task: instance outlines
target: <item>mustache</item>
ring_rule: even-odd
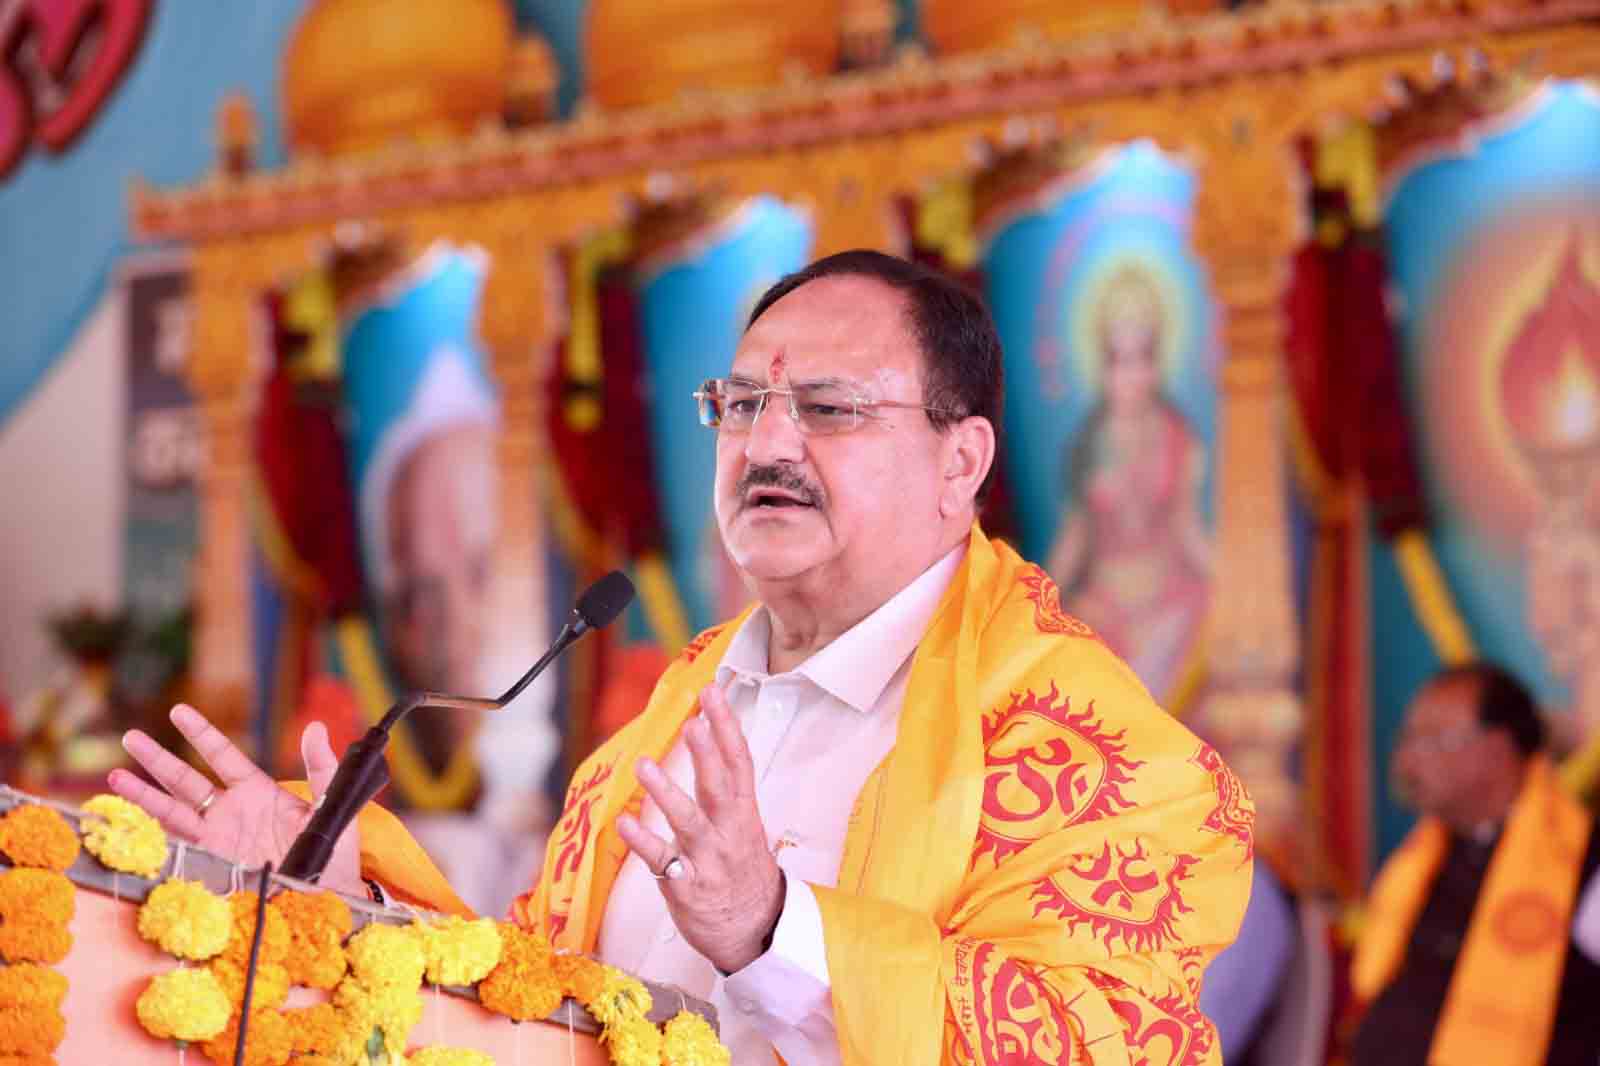
[[[820,487],[814,486],[796,471],[785,464],[750,465],[738,483],[736,490],[737,497],[742,501],[746,500],[751,489],[761,487],[771,487],[794,493],[811,506],[820,508],[826,499]]]

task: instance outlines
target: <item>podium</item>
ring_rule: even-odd
[[[137,931],[138,908],[154,887],[172,876],[201,882],[220,895],[236,889],[254,890],[259,885],[259,871],[244,869],[226,859],[190,845],[171,842],[161,875],[153,879],[109,871],[85,850],[66,874],[77,886],[70,955],[51,968],[67,978],[69,987],[61,1010],[67,1021],[65,1038],[54,1054],[57,1063],[84,1064],[115,1061],[121,1066],[170,1066],[176,1059],[175,1042],[151,1037],[137,1021],[134,1004],[153,976],[185,964],[141,938]],[[580,1005],[569,999],[544,1021],[517,1023],[480,1006],[472,989],[449,989],[423,984],[423,1018],[411,1032],[410,1047],[441,1045],[478,1050],[505,1064],[552,1062],[605,1066],[611,1061],[597,1040],[599,1026]],[[715,1026],[715,1008],[673,989],[645,982],[654,1002],[651,1017],[658,1025],[684,1009],[700,1014]],[[374,921],[403,925],[431,915],[417,910],[380,907],[367,900],[344,897],[357,928]],[[0,788],[0,814],[21,803],[39,803],[57,810],[76,828],[80,814],[75,808]],[[306,1006],[327,999],[326,993],[294,987],[284,1007]],[[320,891],[316,886],[274,876],[274,888]],[[186,1057],[195,1064],[208,1061],[193,1047]]]

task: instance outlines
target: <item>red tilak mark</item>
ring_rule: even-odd
[[[786,368],[786,356],[784,348],[779,348],[772,358],[769,370],[769,384],[774,385],[780,384]]]

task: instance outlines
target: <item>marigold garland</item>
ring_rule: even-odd
[[[157,1038],[199,1041],[209,1040],[225,1030],[233,1010],[216,978],[206,968],[183,968],[156,975],[140,994],[135,1004],[136,1016],[146,1031]]]
[[[334,990],[332,1002],[350,1022],[356,1034],[370,1034],[375,1027],[382,1035],[384,1048],[391,1055],[403,1054],[410,1031],[420,1022],[424,1004],[418,986],[389,985],[374,990],[351,975]]]
[[[599,993],[593,1000],[584,1002],[585,1009],[605,1026],[611,1026],[631,1018],[647,1016],[652,1006],[652,997],[641,981],[613,967],[602,964],[603,980]]]
[[[57,1008],[17,1007],[2,1007],[0,1011],[0,1052],[16,1055],[49,1056],[64,1038],[66,1020]]]
[[[140,808],[116,795],[100,794],[85,802],[82,809],[86,816],[81,820],[84,847],[108,868],[148,878],[156,878],[167,859],[167,836],[161,824]]]
[[[678,1014],[665,1024],[661,1053],[661,1066],[731,1066],[731,1052],[721,1042],[709,1023],[699,1015],[682,1009]]]
[[[293,984],[324,990],[332,990],[343,977],[348,966],[342,944],[352,930],[352,917],[349,908],[341,898],[332,892],[309,893],[291,891],[282,893],[271,900],[286,920],[290,934],[289,951],[284,963]]]
[[[334,1056],[347,1041],[345,1020],[332,1003],[319,1003],[311,1006],[287,1010],[282,1013],[289,1027],[292,1053],[299,1056],[316,1055]]]
[[[228,901],[197,881],[171,879],[154,888],[138,912],[137,928],[141,937],[175,956],[196,961],[203,961],[219,954],[227,947],[232,932],[233,912]]]
[[[11,963],[32,962],[53,965],[63,961],[70,952],[73,941],[72,935],[64,924],[13,919],[0,924],[0,957]]]
[[[16,866],[35,867],[63,872],[72,865],[80,851],[80,844],[76,833],[68,821],[57,811],[39,804],[24,804],[13,808],[0,819],[0,849]]]
[[[503,949],[503,938],[497,923],[491,919],[467,920],[452,916],[432,923],[419,923],[416,927],[421,937],[426,959],[426,976],[428,981],[435,984],[464,986],[476,984],[489,974],[499,962]]]
[[[32,963],[21,963],[0,967],[0,1007],[59,1007],[64,1000],[68,987],[67,979],[62,975],[44,966]]]
[[[501,956],[497,966],[476,986],[480,1001],[487,1009],[518,1020],[537,1020],[545,1018],[559,1006],[563,997],[562,987],[552,968],[552,952],[549,942],[540,934],[506,923],[498,927],[502,940]]]
[[[596,1000],[601,994],[605,981],[605,967],[598,961],[583,955],[563,954],[554,956],[551,963],[552,969],[564,995],[584,1004]]]
[[[14,1055],[7,1053],[0,1053],[0,1066],[57,1066],[54,1058],[48,1055]]]

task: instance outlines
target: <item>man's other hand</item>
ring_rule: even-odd
[[[696,796],[692,798],[679,789],[652,759],[640,759],[635,770],[642,785],[662,811],[677,843],[664,840],[629,816],[618,818],[618,832],[629,846],[659,877],[675,858],[680,862],[679,876],[666,876],[658,881],[673,921],[688,943],[724,973],[738,972],[761,955],[782,911],[785,893],[784,877],[770,849],[757,804],[752,755],[723,693],[713,685],[701,692],[701,713],[685,726],[684,733],[693,761]]]
[[[170,719],[218,777],[219,786],[141,731],[131,730],[122,738],[125,749],[160,785],[159,790],[128,770],[113,770],[107,778],[112,791],[154,815],[169,832],[207,850],[251,867],[270,861],[278,865],[310,818],[312,807],[277,784],[194,708],[180,704],[172,709]],[[312,796],[320,798],[339,766],[324,725],[313,721],[302,734],[301,751]],[[319,884],[358,897],[366,891],[360,876],[358,832],[354,824],[341,837]]]

